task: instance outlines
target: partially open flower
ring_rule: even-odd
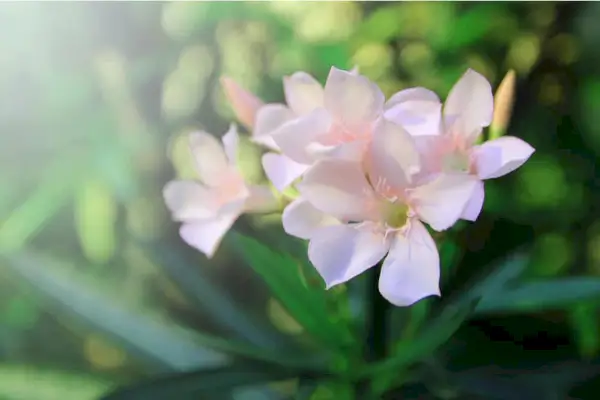
[[[360,274],[384,258],[379,284],[380,293],[392,303],[399,306],[407,306],[428,295],[439,295],[439,282],[440,268],[437,248],[422,221],[439,231],[447,229],[456,222],[470,197],[476,184],[476,178],[467,174],[441,174],[424,185],[417,185],[413,177],[420,171],[420,159],[412,137],[401,127],[382,118],[373,128],[373,139],[369,145],[366,162],[331,158],[318,161],[305,175],[299,186],[302,198],[288,206],[284,213],[283,221],[286,232],[309,240],[309,258],[325,281],[328,288],[344,282]],[[363,166],[367,166],[366,174]]]
[[[268,186],[247,185],[237,167],[237,156],[238,138],[236,126],[232,124],[229,130],[222,138],[222,144],[211,134],[204,132],[198,132],[190,134],[190,145],[201,182],[178,180],[169,182],[163,189],[163,194],[166,204],[175,220],[183,222],[180,231],[181,237],[190,245],[203,252],[208,258],[212,257],[223,237],[239,216],[245,212],[260,212],[275,209],[277,204]]]

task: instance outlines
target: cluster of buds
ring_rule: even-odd
[[[252,141],[267,148],[261,162],[266,175],[275,189],[292,197],[283,211],[282,222],[286,233],[309,241],[308,254],[310,260],[329,288],[345,282],[382,261],[378,290],[388,301],[397,306],[407,306],[427,296],[439,295],[440,261],[437,247],[425,224],[437,232],[449,229],[460,219],[476,221],[484,204],[484,180],[500,177],[520,167],[535,152],[531,146],[519,138],[504,136],[481,143],[482,130],[490,125],[494,116],[494,99],[489,81],[469,68],[453,87],[443,104],[433,91],[420,87],[402,90],[387,100],[377,85],[355,70],[347,71],[332,67],[324,86],[306,72],[298,72],[283,78],[285,104],[266,104],[230,79],[223,79],[222,83],[239,122],[248,129]],[[232,124],[220,143],[211,134],[200,132],[191,135],[191,145],[201,182],[174,181],[165,186],[164,197],[175,219],[183,223],[180,232],[186,242],[211,257],[228,229],[242,213],[270,210],[278,203],[269,185],[248,185],[236,164],[238,137],[236,125]]]

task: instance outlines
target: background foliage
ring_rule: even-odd
[[[411,372],[399,376],[384,369],[364,372],[385,387],[406,383],[400,398],[593,398],[600,341],[598,321],[600,257],[599,188],[596,160],[600,151],[599,5],[595,3],[407,3],[282,2],[244,3],[5,3],[0,6],[0,132],[0,399],[95,399],[114,388],[162,373],[211,368],[206,378],[192,380],[212,394],[208,398],[230,398],[234,384],[277,380],[266,389],[244,389],[245,398],[283,398],[304,391],[314,399],[344,399],[351,386],[325,381],[313,393],[312,376],[326,358],[338,373],[353,375],[364,339],[357,335],[365,318],[362,277],[352,285],[325,293],[306,263],[303,245],[282,235],[278,216],[244,217],[229,236],[211,262],[181,242],[161,198],[162,186],[175,176],[192,177],[193,171],[182,134],[198,127],[220,135],[233,117],[219,85],[218,78],[226,73],[267,101],[282,101],[281,76],[303,69],[323,81],[332,65],[348,69],[355,65],[389,95],[407,86],[426,86],[444,96],[468,66],[485,75],[496,88],[509,68],[517,72],[516,100],[509,133],[525,139],[538,150],[528,163],[513,175],[488,183],[484,213],[476,224],[464,224],[447,234],[442,244],[444,305],[464,293],[499,293],[476,304],[475,312],[455,334],[451,324],[422,328],[428,311],[442,309],[436,301],[424,301],[410,310],[392,310],[390,336],[402,339],[391,352],[405,354],[393,371],[413,359],[427,372],[411,385]],[[246,146],[245,172],[254,179],[261,179],[256,150]],[[472,277],[498,270],[501,276],[474,286]],[[247,368],[239,359],[261,358],[265,368]],[[506,290],[499,282],[514,278],[520,283]],[[287,367],[273,369],[272,360],[285,362]],[[416,338],[423,338],[424,347],[414,346]],[[457,323],[464,318],[441,316]]]

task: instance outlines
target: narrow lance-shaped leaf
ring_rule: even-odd
[[[349,344],[352,340],[352,334],[346,325],[332,322],[327,309],[325,298],[326,292],[322,289],[312,289],[304,285],[298,275],[297,266],[297,261],[289,256],[272,251],[265,246],[253,239],[244,236],[238,233],[230,236],[243,257],[252,268],[261,276],[277,298],[287,309],[296,320],[301,324],[315,337],[334,348]]]

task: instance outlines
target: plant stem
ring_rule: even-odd
[[[379,292],[378,284],[380,271],[382,262],[379,263],[368,271],[367,282],[368,287],[367,291],[366,318],[365,334],[364,361],[367,363],[375,362],[385,357],[387,349],[386,343],[387,341],[387,312],[389,305]],[[369,381],[362,380],[357,384],[355,392],[357,400],[365,400],[373,398],[372,391]]]
[[[365,356],[365,361],[370,362],[375,362],[385,357],[387,349],[386,343],[387,341],[387,313],[389,305],[387,301],[383,298],[379,292],[378,283],[381,266],[382,262],[379,262],[375,267],[371,269],[369,279],[369,293],[370,307],[367,316],[367,336],[366,340],[367,346]]]

